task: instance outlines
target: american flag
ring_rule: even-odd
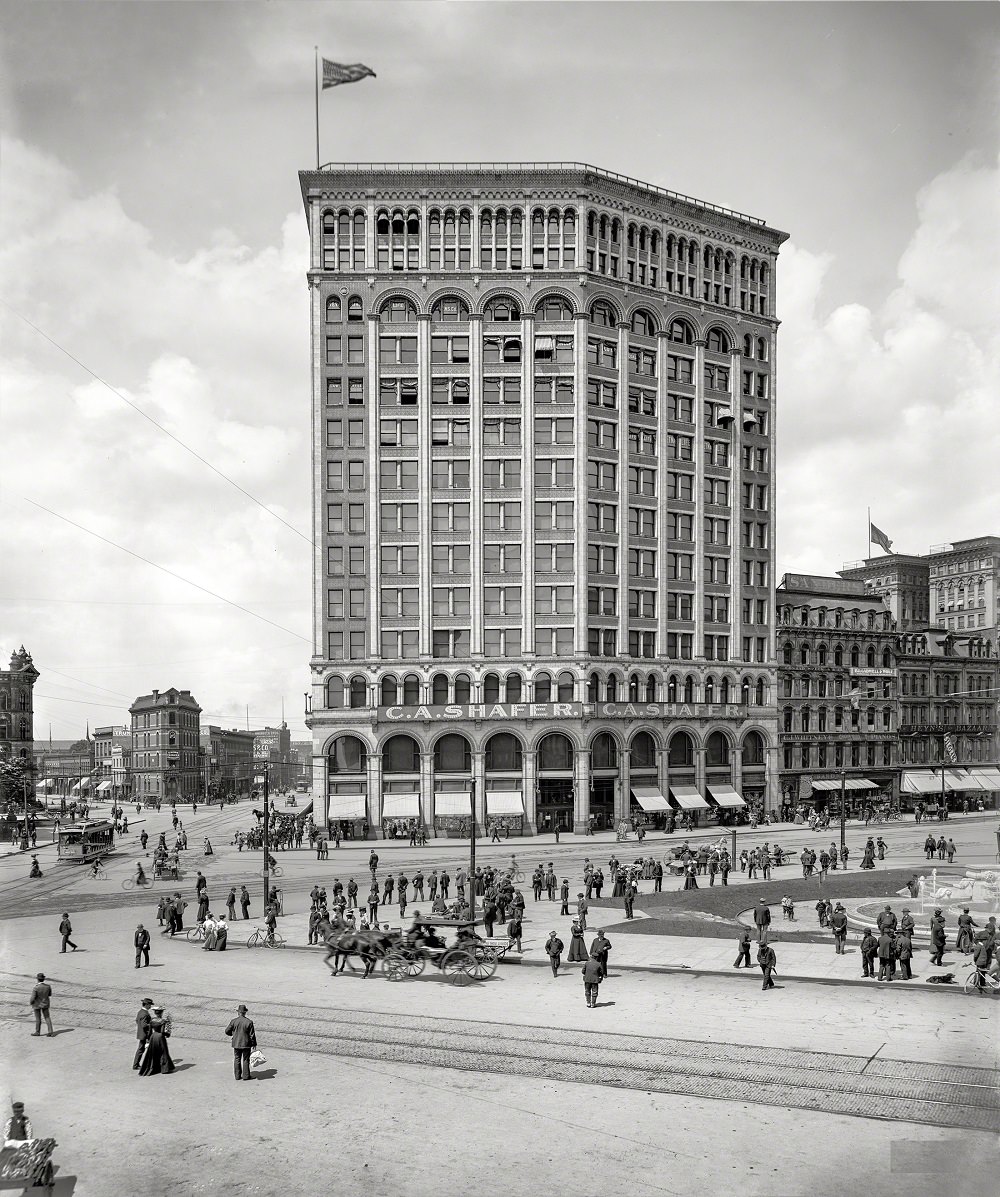
[[[324,58],[322,62],[323,68],[322,89],[326,89],[340,85],[359,81],[369,76],[376,77],[375,72],[365,65],[360,63],[352,64],[344,64],[333,62]]]

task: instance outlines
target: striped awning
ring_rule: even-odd
[[[936,774],[929,771],[904,771],[901,783],[901,790],[906,793],[913,794],[924,794],[941,793],[941,778],[940,771]]]
[[[842,784],[841,779],[829,778],[812,779],[811,786],[813,790],[826,791],[840,790],[842,786],[847,790],[867,790],[880,788],[878,784],[863,778],[846,778]]]
[[[995,791],[1000,790],[1000,769],[992,767],[973,767],[969,771],[979,782],[982,788],[988,791]]]
[[[523,797],[520,791],[498,790],[487,790],[486,795],[486,816],[515,815],[524,815]]]
[[[632,795],[640,807],[647,812],[662,812],[670,809],[669,804],[657,786],[648,786],[632,784],[630,788]]]
[[[419,792],[389,792],[383,794],[382,818],[420,818],[420,803]]]
[[[745,807],[746,803],[741,795],[731,786],[727,784],[708,783],[708,792],[719,806],[725,808],[738,808]]]
[[[102,781],[97,787],[97,792],[105,792],[114,787],[114,782],[110,780]]]
[[[471,817],[471,793],[467,792],[440,791],[434,793],[435,816],[466,816]]]
[[[702,795],[694,786],[684,785],[671,785],[669,788],[671,797],[680,808],[685,810],[702,809],[708,809],[709,805]]]
[[[956,791],[980,791],[987,788],[966,769],[946,769],[946,779],[949,789]]]

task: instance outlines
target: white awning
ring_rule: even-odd
[[[983,789],[990,791],[1000,790],[1000,769],[989,767],[975,767],[970,769],[970,773],[978,780]]]
[[[725,808],[738,808],[745,807],[746,803],[741,795],[731,786],[727,784],[708,783],[708,789],[709,793],[719,806]]]
[[[440,791],[435,793],[434,797],[435,811],[435,816],[467,816],[471,818],[471,794],[467,792]]]
[[[941,776],[939,771],[936,775],[932,772],[922,771],[905,771],[900,785],[903,792],[911,794],[940,794],[941,788]]]
[[[361,819],[366,818],[366,798],[364,793],[344,793],[330,794],[328,798],[328,817],[332,819]]]
[[[847,790],[867,790],[880,788],[878,784],[863,778],[846,778],[842,787]],[[840,790],[842,785],[841,780],[833,778],[812,779],[811,785],[813,790],[826,791]]]
[[[986,788],[965,769],[946,769],[946,781],[950,790],[955,791],[979,791]]]
[[[488,790],[486,794],[486,816],[513,815],[523,815],[524,811],[522,795],[520,791]]]
[[[389,792],[383,794],[382,818],[420,818],[420,803],[419,792]]]
[[[694,786],[684,785],[670,785],[670,795],[680,808],[685,810],[702,809],[707,809],[709,805],[702,795]]]
[[[642,809],[648,812],[660,812],[670,809],[669,805],[657,786],[631,785],[631,794]]]
[[[105,792],[113,787],[114,782],[109,780],[100,783],[97,787],[97,792]]]

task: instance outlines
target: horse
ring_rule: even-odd
[[[343,971],[345,964],[356,972],[350,961],[351,956],[359,956],[364,966],[363,980],[372,974],[377,960],[385,955],[400,938],[399,934],[373,929],[356,930],[343,927],[331,929],[324,937],[327,952],[323,962],[330,966],[333,977]]]

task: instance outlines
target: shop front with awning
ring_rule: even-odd
[[[472,814],[471,799],[471,790],[434,790],[434,827],[436,831],[455,837],[469,835]]]
[[[485,796],[485,814],[487,830],[492,834],[494,826],[502,834],[523,834],[524,808],[523,796],[521,790],[505,789],[487,789]]]
[[[113,789],[115,783],[111,780],[106,780],[99,783],[96,791],[98,794],[107,793]]]
[[[747,805],[742,796],[731,785],[709,782],[708,787],[709,796],[713,799],[718,807],[726,809],[739,809]]]
[[[648,813],[658,814],[669,811],[671,808],[669,803],[660,790],[659,786],[633,784],[630,788],[631,796],[642,810]]]
[[[685,812],[709,809],[709,804],[695,786],[678,784],[669,786],[669,795],[676,808]]]
[[[397,838],[401,836],[409,836],[411,826],[415,824],[419,825],[421,819],[419,790],[385,790],[382,799],[382,825],[383,835],[387,838]]]
[[[356,839],[365,838],[368,824],[367,815],[367,798],[364,790],[336,790],[331,787],[332,792],[327,797],[327,820],[332,835],[338,830],[343,839]]]
[[[969,768],[969,772],[979,783],[981,788],[986,792],[1000,792],[1000,768],[974,766]]]

